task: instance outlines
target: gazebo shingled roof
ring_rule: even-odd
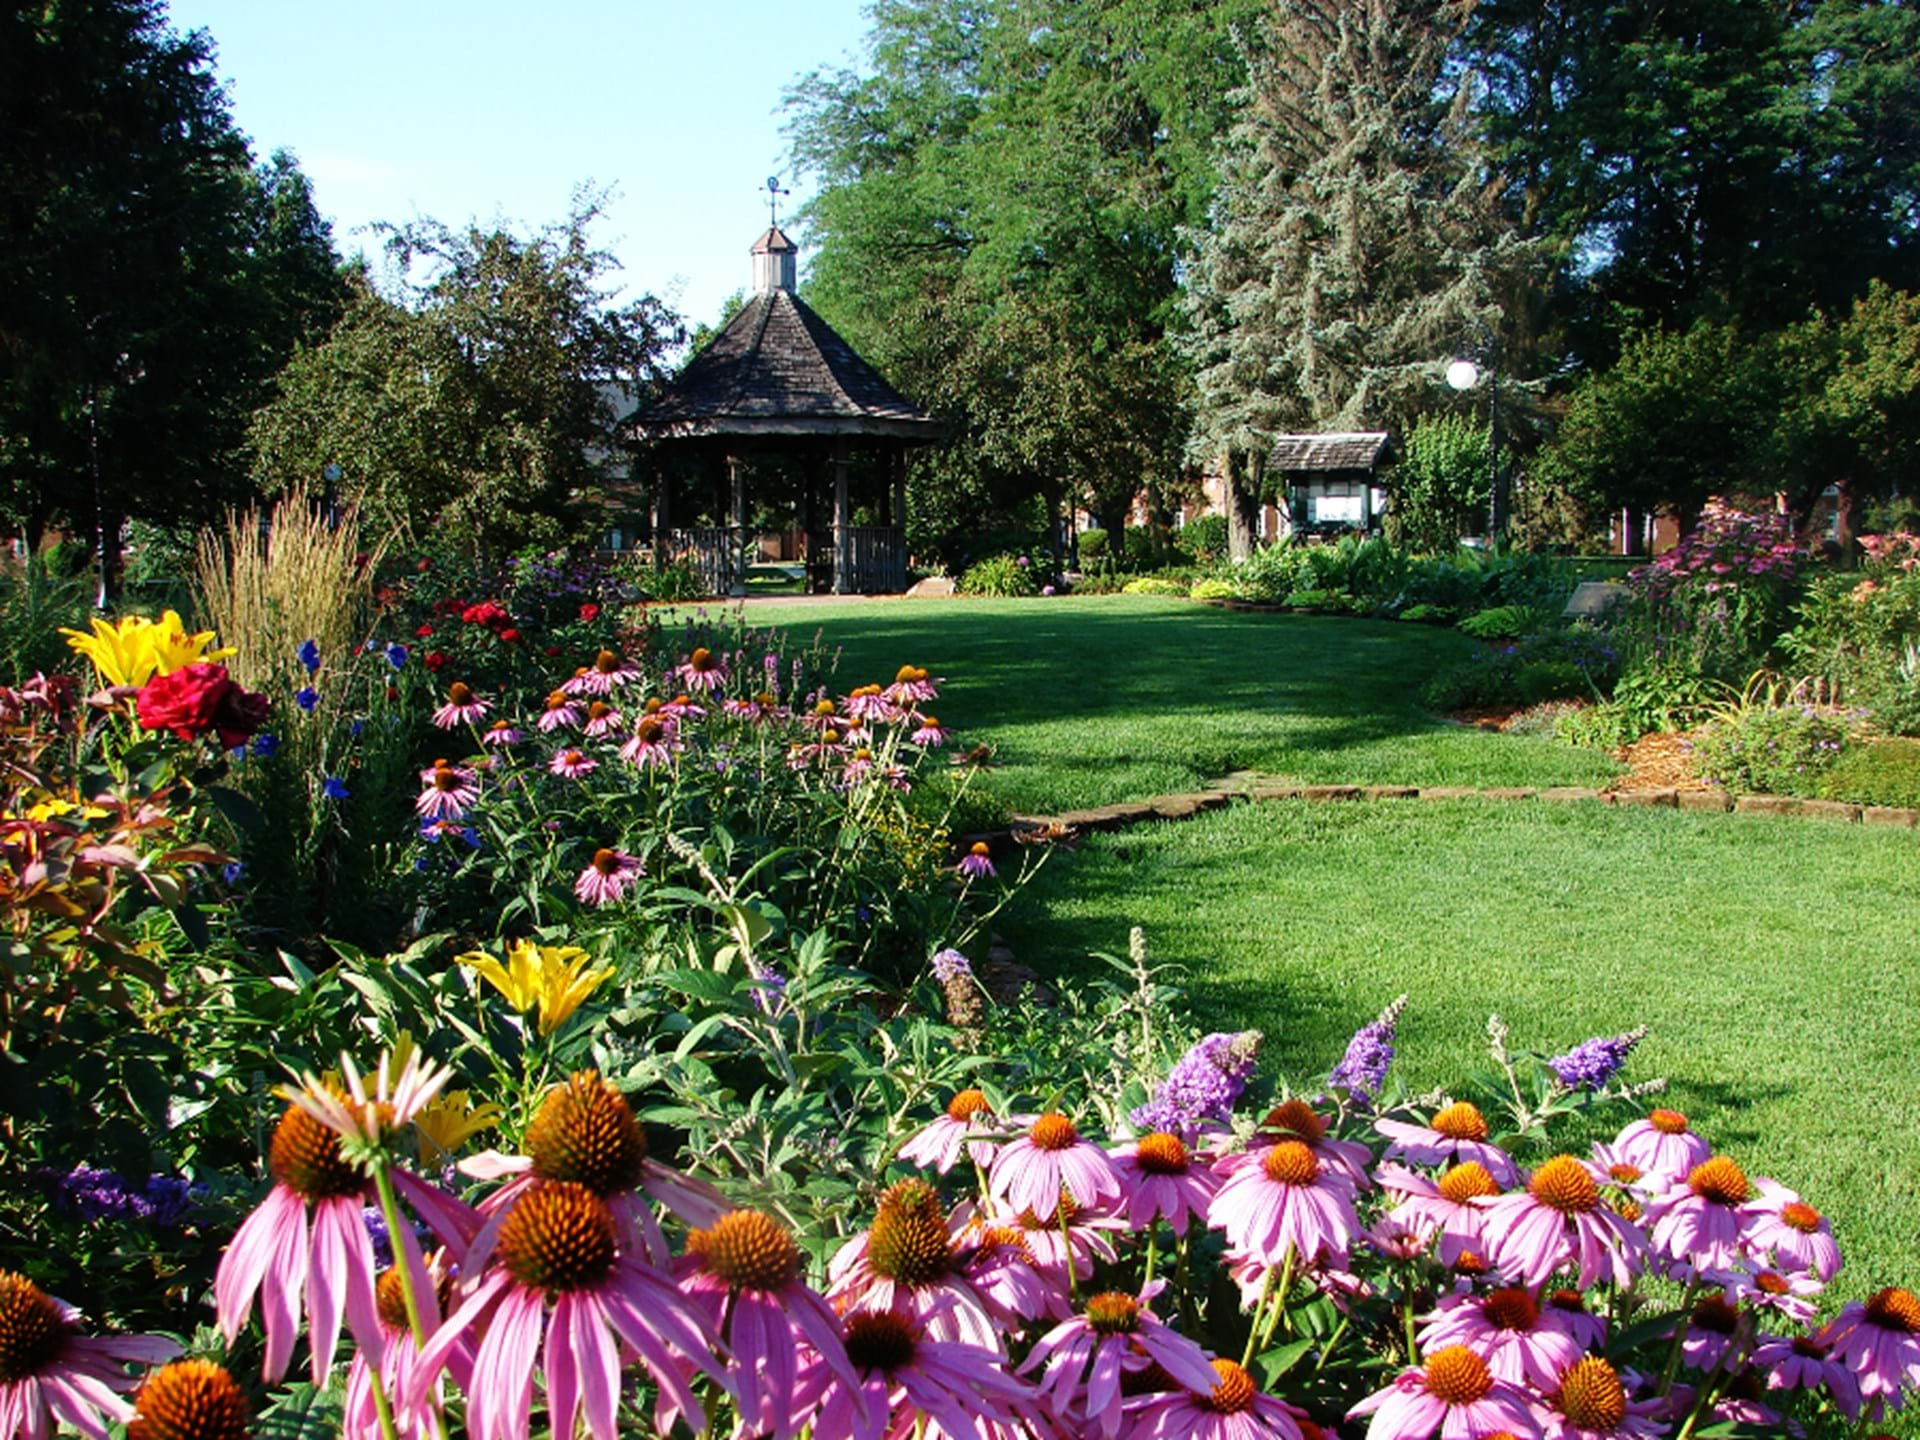
[[[1304,472],[1370,470],[1387,458],[1392,448],[1388,432],[1336,432],[1276,436],[1269,460],[1271,466],[1284,472]]]

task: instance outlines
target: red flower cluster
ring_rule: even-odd
[[[579,619],[582,623],[591,623],[598,618],[601,608],[597,603],[585,602],[580,605],[578,613]]]
[[[218,733],[222,745],[229,748],[245,743],[265,722],[270,707],[266,696],[245,691],[220,664],[198,663],[152,679],[140,690],[136,700],[136,713],[143,730],[166,730],[188,742],[212,729]]]
[[[467,607],[461,613],[462,621],[470,625],[484,626],[497,632],[508,626],[512,616],[495,601],[486,600]]]

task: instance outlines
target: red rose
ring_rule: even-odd
[[[562,653],[561,647],[554,645],[550,645],[545,648],[545,655],[550,658],[557,657]]]
[[[579,610],[579,620],[584,623],[590,623],[598,618],[601,608],[597,603],[587,602],[580,605]]]
[[[481,625],[497,629],[510,619],[509,612],[491,600],[477,603],[463,610],[461,617],[464,622],[471,625]]]
[[[425,659],[424,663],[429,671],[437,672],[448,663],[448,658],[443,652],[436,650],[429,653]]]
[[[417,570],[422,573],[427,572],[431,567],[431,560],[427,557],[422,557],[417,563]]]
[[[138,693],[135,710],[143,730],[166,730],[183,740],[193,740],[213,729],[227,749],[245,743],[266,721],[270,702],[265,696],[244,691],[221,664],[198,663],[152,679]]]
[[[417,638],[427,638],[434,634],[434,628],[431,624],[423,623],[418,627],[414,633]]]
[[[521,638],[520,632],[515,628],[509,626],[498,631],[498,638],[502,643],[511,644],[517,643]]]

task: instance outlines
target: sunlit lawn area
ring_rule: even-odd
[[[1182,600],[1102,597],[1012,601],[889,600],[749,608],[749,620],[844,647],[841,679],[889,678],[902,663],[925,664],[947,679],[936,713],[969,743],[985,740],[999,747],[994,785],[1018,810],[1039,812],[1185,790],[1234,768],[1254,768],[1311,781],[1419,784],[1544,785],[1590,783],[1614,772],[1606,758],[1541,739],[1494,735],[1442,721],[1420,707],[1415,694],[1428,675],[1470,653],[1474,643],[1453,631],[1392,622],[1229,612]]]

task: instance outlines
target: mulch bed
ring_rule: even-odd
[[[1689,737],[1679,732],[1648,734],[1631,745],[1614,752],[1616,760],[1628,766],[1628,772],[1612,781],[1607,788],[1609,792],[1665,788],[1692,791],[1704,791],[1714,788],[1692,771]]]

